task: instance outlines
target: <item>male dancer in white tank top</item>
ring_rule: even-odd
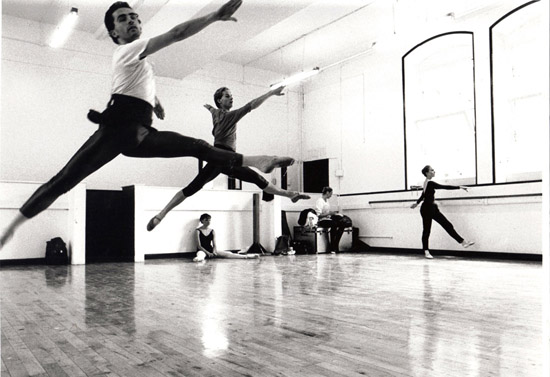
[[[181,23],[165,33],[149,39],[140,39],[142,31],[140,16],[125,2],[117,2],[111,5],[105,15],[105,25],[113,41],[119,45],[113,56],[113,73],[111,99],[106,110],[101,113],[91,111],[87,118],[100,125],[98,129],[81,147],[58,174],[37,189],[33,195],[25,202],[16,216],[0,236],[0,249],[10,240],[18,227],[47,208],[60,196],[70,190],[85,178],[119,155],[134,157],[161,157],[166,158],[191,156],[226,167],[251,166],[267,173],[278,167],[288,166],[294,162],[293,158],[269,156],[246,156],[212,147],[205,141],[184,136],[174,132],[158,131],[151,126],[153,111],[160,120],[164,118],[164,110],[156,97],[154,75],[147,56],[195,34],[216,21],[237,21],[232,16],[241,5],[242,0],[230,0],[213,13]]]

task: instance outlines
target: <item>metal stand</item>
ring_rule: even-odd
[[[265,255],[268,251],[260,244],[260,195],[256,193],[253,196],[253,243],[247,251],[247,253],[253,253]]]

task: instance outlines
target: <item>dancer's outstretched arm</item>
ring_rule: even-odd
[[[281,92],[286,87],[282,86],[268,92],[261,96],[249,102],[249,106],[250,105],[252,110],[257,108],[265,102],[269,97],[274,96],[281,96],[285,94]]]
[[[176,26],[167,32],[156,37],[151,38],[148,43],[146,48],[140,56],[142,58],[152,54],[176,42],[178,42],[190,37],[199,32],[211,24],[217,21],[238,21],[232,16],[241,5],[243,0],[230,0],[216,11],[205,16],[196,18],[182,23]]]

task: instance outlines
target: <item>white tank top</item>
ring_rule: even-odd
[[[120,94],[135,97],[143,100],[149,103],[154,107],[155,103],[156,89],[153,69],[151,64],[147,60],[147,58],[139,59],[139,55],[145,50],[149,39],[137,39],[136,41],[123,45],[118,46],[114,53],[112,64],[113,70],[111,94]]]

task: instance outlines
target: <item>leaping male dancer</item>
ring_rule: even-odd
[[[70,190],[85,178],[121,154],[126,156],[143,158],[160,157],[166,158],[192,156],[225,167],[252,166],[267,174],[277,167],[289,166],[295,161],[288,157],[281,158],[272,156],[247,156],[215,148],[202,140],[187,137],[175,132],[159,131],[152,127],[152,112],[160,119],[164,119],[164,110],[156,97],[154,74],[151,64],[147,60],[148,56],[160,50],[195,34],[216,21],[237,21],[232,16],[242,4],[242,0],[230,0],[213,13],[181,23],[165,33],[149,39],[140,39],[142,31],[141,21],[137,13],[125,2],[115,2],[106,12],[104,21],[110,36],[118,46],[113,55],[113,70],[111,98],[107,108],[103,113],[92,112],[88,115],[90,120],[99,124],[99,128],[80,148],[60,172],[40,187],[34,193],[24,204],[16,216],[0,236],[0,247],[4,246],[13,236],[18,227],[47,208],[60,196]]]
[[[197,192],[207,183],[214,179],[221,173],[244,181],[253,183],[267,193],[290,198],[293,203],[301,199],[309,199],[310,197],[295,191],[284,190],[267,181],[264,177],[248,167],[222,166],[210,163],[205,166],[188,186],[178,192],[161,211],[148,222],[146,230],[151,231],[157,226],[172,209]],[[211,112],[213,123],[214,146],[228,151],[236,151],[236,142],[237,122],[251,111],[259,107],[265,100],[274,95],[279,96],[284,95],[282,91],[284,87],[274,89],[251,101],[241,108],[231,111],[233,104],[233,98],[229,88],[221,87],[214,93],[214,102],[217,108],[207,104],[203,106]]]

